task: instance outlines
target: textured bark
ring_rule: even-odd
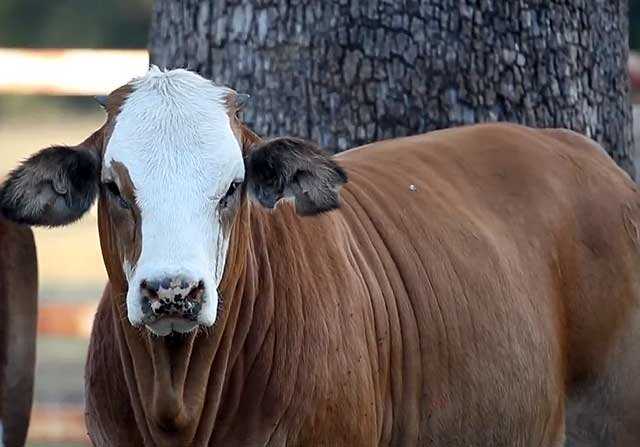
[[[262,135],[292,134],[318,140],[326,149],[341,150],[375,140],[475,122],[505,120],[543,127],[568,127],[597,139],[623,168],[634,175],[632,156],[632,120],[626,64],[628,53],[628,0],[234,0],[156,0],[150,41],[151,62],[163,67],[189,67],[216,81],[252,95],[255,101],[244,117]]]

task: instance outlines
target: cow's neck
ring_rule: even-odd
[[[156,337],[143,330],[131,326],[123,313],[123,298],[114,300],[117,330],[120,334],[120,349],[127,383],[137,421],[143,436],[150,445],[166,446],[185,445],[206,445],[221,406],[226,382],[229,378],[229,373],[241,350],[253,318],[253,304],[256,293],[250,286],[256,282],[250,279],[257,271],[253,266],[256,261],[248,254],[254,252],[249,248],[253,244],[250,233],[249,204],[244,205],[233,229],[225,272],[220,288],[222,303],[218,319],[212,328],[183,336]],[[127,288],[116,286],[112,280],[115,297],[124,296]]]
[[[246,346],[247,334],[252,333],[251,340],[257,341],[260,336],[264,337],[270,323],[264,316],[264,307],[272,297],[266,298],[259,309],[255,305],[258,292],[255,288],[262,275],[259,268],[261,251],[252,249],[262,236],[260,231],[251,231],[250,205],[245,203],[233,227],[225,272],[219,290],[222,301],[221,310],[217,322],[212,328],[184,336],[172,337],[156,337],[143,330],[131,327],[124,313],[123,298],[115,300],[121,355],[127,382],[138,424],[147,442],[160,446],[189,445],[205,445],[216,427],[216,432],[225,431],[224,423],[218,422],[222,407],[226,412],[237,398],[229,388],[229,381],[238,380],[232,376],[235,364],[244,363],[247,355],[255,355],[256,346]],[[124,296],[127,289],[111,280],[115,297]],[[255,312],[260,312],[260,321],[256,324],[254,317]]]

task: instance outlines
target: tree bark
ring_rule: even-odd
[[[568,127],[598,140],[624,169],[634,177],[632,122],[627,69],[628,45],[628,0],[183,0],[156,0],[150,36],[151,62],[162,67],[189,67],[218,82],[252,95],[254,99],[244,118],[258,133],[271,136],[289,134],[313,139],[329,150],[341,150],[372,141],[458,125],[488,121],[511,121],[539,127]]]

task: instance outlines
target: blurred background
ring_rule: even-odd
[[[1,0],[0,5],[0,179],[20,160],[40,148],[53,144],[77,144],[102,123],[104,114],[90,96],[105,93],[145,71],[149,59],[146,51],[153,0],[114,0],[102,2],[89,2],[82,0]],[[35,229],[39,260],[40,284],[40,306],[35,399],[28,446],[67,446],[86,445],[83,420],[83,370],[93,312],[105,282],[105,275],[97,237],[96,215],[94,210],[72,227],[52,231]],[[640,52],[640,2],[630,1],[630,47]],[[634,102],[640,104],[640,56],[632,51],[629,62]],[[634,108],[636,159],[640,153],[640,106]]]

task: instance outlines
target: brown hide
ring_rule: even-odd
[[[16,225],[0,218],[0,402],[0,420],[3,430],[3,438],[0,444],[7,447],[16,447],[24,445],[29,424],[33,393],[37,315],[37,266],[35,246],[32,233],[29,228]]]
[[[500,446],[562,446],[564,438],[565,399],[615,373],[609,366],[626,355],[625,347],[638,319],[639,285],[640,198],[633,182],[590,140],[567,131],[530,129],[515,125],[491,124],[440,131],[418,136],[375,143],[336,157],[351,179],[342,190],[342,208],[310,219],[297,216],[288,202],[270,214],[246,201],[235,221],[226,272],[221,288],[222,310],[214,328],[184,337],[157,338],[130,326],[126,318],[122,283],[109,283],[96,318],[87,365],[87,424],[94,443],[100,446]],[[108,235],[103,237],[103,251],[109,248]],[[624,392],[640,398],[634,388]]]

